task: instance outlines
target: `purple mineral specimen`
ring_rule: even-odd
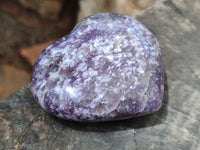
[[[110,13],[101,13],[90,16],[79,22],[70,34],[51,44],[40,54],[33,68],[31,82],[31,89],[34,97],[41,107],[48,112],[60,118],[78,121],[104,121],[125,119],[150,113],[157,111],[160,107],[162,102],[164,88],[163,85],[163,68],[160,49],[157,41],[154,36],[146,27],[136,20],[130,17],[118,14]]]

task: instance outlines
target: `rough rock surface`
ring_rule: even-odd
[[[52,114],[61,118],[82,121],[99,121],[124,119],[140,115],[151,113],[158,110],[161,106],[163,94],[163,69],[160,50],[157,41],[151,32],[139,22],[132,18],[127,16],[111,13],[100,13],[86,18],[78,24],[70,34],[48,46],[41,54],[35,63],[32,74],[31,87],[34,97],[43,109]]]

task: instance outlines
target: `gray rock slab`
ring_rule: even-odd
[[[43,111],[34,100],[31,93],[29,84],[14,93],[0,103],[0,149],[5,150],[19,149],[56,150],[94,150],[142,150],[146,149],[151,150],[172,150],[176,149],[187,150],[195,150],[200,149],[200,105],[199,101],[200,95],[200,29],[200,0],[160,0],[154,6],[138,15],[136,18],[148,27],[154,34],[157,38],[161,48],[165,70],[165,90],[163,104],[159,111],[150,115],[119,121],[99,123],[79,123],[60,119],[52,116]]]

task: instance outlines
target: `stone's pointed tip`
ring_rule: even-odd
[[[164,88],[163,87],[163,68],[161,58],[161,53],[157,41],[152,33],[141,23],[130,17],[122,15],[110,13],[100,13],[86,18],[80,22],[78,24],[69,35],[64,37],[50,45],[40,54],[33,68],[32,74],[31,87],[32,92],[35,98],[42,108],[48,112],[60,118],[78,121],[93,122],[116,120],[120,120],[147,114],[157,111],[161,106]]]

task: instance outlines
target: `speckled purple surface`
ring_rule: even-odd
[[[154,112],[160,108],[162,101],[164,88],[163,87],[163,68],[160,49],[157,41],[152,33],[140,23],[134,19],[130,17],[122,15],[110,13],[100,13],[86,18],[78,23],[71,33],[50,45],[40,54],[33,68],[31,82],[31,89],[34,97],[41,107],[48,112],[60,118],[81,121],[103,121],[125,119]]]

